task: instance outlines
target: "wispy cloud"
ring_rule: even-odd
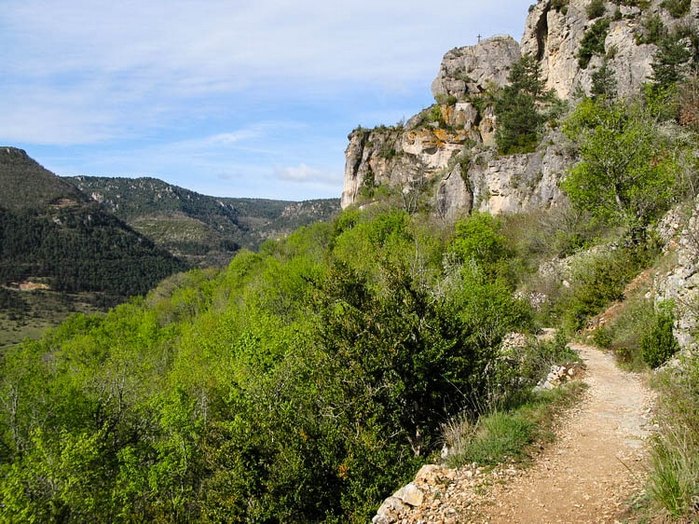
[[[309,184],[307,183],[318,184],[330,184],[335,185],[342,180],[342,174],[332,173],[327,170],[311,167],[304,163],[302,163],[297,166],[278,168],[275,171],[278,177],[282,180],[298,183]]]
[[[68,159],[67,148],[75,147],[75,162],[89,157],[93,166],[98,156],[132,158],[163,177],[176,168],[163,151],[186,163],[186,155],[215,162],[219,173],[241,172],[225,166],[239,165],[280,181],[311,189],[313,177],[299,166],[326,166],[332,173],[341,171],[343,142],[348,131],[357,124],[372,125],[382,115],[402,115],[405,108],[430,102],[429,85],[444,52],[454,46],[472,43],[478,33],[520,32],[529,0],[504,0],[496,2],[465,0],[446,7],[414,0],[356,0],[352,2],[328,2],[324,0],[123,0],[115,3],[98,0],[5,0],[0,11],[0,44],[4,54],[0,66],[0,142],[22,145],[55,145],[54,156]],[[294,123],[297,129],[275,126],[273,122]],[[316,150],[323,146],[332,148],[325,155]],[[201,169],[214,168],[202,161]]]

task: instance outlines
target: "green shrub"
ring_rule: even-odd
[[[638,44],[657,44],[668,34],[660,16],[656,14],[643,17],[641,24],[641,33],[636,35],[636,40]]]
[[[569,330],[576,331],[584,327],[586,322],[590,317],[599,312],[610,303],[623,297],[623,289],[628,277],[627,272],[621,263],[612,255],[605,255],[594,260],[577,269],[574,279],[574,285],[571,297],[565,305],[564,323]]]
[[[614,301],[622,299],[625,286],[647,262],[652,253],[636,248],[618,248],[613,251],[595,256],[575,267],[572,288],[559,306],[563,309],[563,323],[566,330],[572,332],[582,329],[589,318],[600,312],[607,306]]]
[[[667,10],[672,16],[676,18],[680,18],[684,16],[689,13],[690,8],[691,4],[691,0],[663,0],[660,6]]]
[[[630,300],[627,298],[624,304],[624,308],[621,313],[615,320],[611,329],[612,339],[612,347],[619,363],[626,368],[634,370],[645,370],[647,365],[643,360],[641,348],[641,339],[648,326],[652,324],[655,315],[652,302],[641,295]]]
[[[563,130],[570,139],[578,141],[581,160],[571,168],[567,177],[562,183],[562,187],[576,208],[589,212],[595,217],[607,224],[624,226],[628,230],[632,242],[641,243],[649,225],[671,206],[678,189],[678,161],[671,142],[661,133],[652,114],[644,106],[617,101],[610,103],[602,100],[583,100],[566,121]]]
[[[594,55],[603,55],[605,50],[604,46],[605,40],[609,30],[610,20],[606,18],[601,18],[594,23],[586,32],[582,38],[578,52],[578,61],[579,65],[582,69],[586,69]]]
[[[652,324],[642,338],[640,343],[643,359],[651,368],[656,368],[663,364],[679,350],[679,345],[673,334],[673,322],[672,303],[663,303],[658,306],[658,310]]]
[[[597,346],[604,349],[608,349],[612,347],[613,337],[612,333],[609,328],[603,327],[599,327],[593,331],[592,338],[593,343]]]
[[[604,0],[591,0],[591,2],[587,5],[586,10],[587,17],[591,20],[600,17],[604,15],[606,10]]]
[[[435,96],[435,100],[437,104],[442,105],[453,106],[458,100],[456,96],[452,95],[442,94],[441,93]]]
[[[506,238],[502,232],[502,222],[488,213],[475,213],[455,224],[455,236],[449,249],[462,261],[466,263],[474,263],[487,275],[493,277],[497,276],[498,272],[502,267],[501,263],[513,255]]]

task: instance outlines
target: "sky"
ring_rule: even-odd
[[[479,35],[509,34],[520,39],[530,0],[462,0],[450,3],[407,0],[98,0],[0,0],[0,146],[18,146],[57,175],[150,176],[208,195],[293,200],[340,197],[347,135],[356,126],[394,125],[433,103],[430,88],[444,53],[452,48],[475,44]]]

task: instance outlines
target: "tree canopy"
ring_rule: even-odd
[[[623,102],[605,103],[588,99],[581,102],[564,126],[565,135],[579,142],[580,161],[573,166],[563,184],[563,188],[574,205],[589,212],[606,223],[623,225],[632,230],[641,231],[671,205],[678,189],[678,167],[675,150],[658,129],[648,112],[638,104],[630,105]]]

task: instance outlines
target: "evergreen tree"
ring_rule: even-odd
[[[653,72],[653,82],[656,88],[666,89],[672,86],[685,77],[687,72],[692,54],[683,41],[674,37],[662,38],[660,42],[652,64]]]
[[[592,83],[591,93],[593,98],[602,97],[609,99],[614,99],[617,95],[617,83],[615,74],[613,69],[608,66],[608,62],[605,58],[601,67],[598,69],[591,75]]]
[[[508,77],[509,85],[504,87],[496,100],[495,109],[498,125],[496,132],[496,140],[499,151],[503,154],[513,154],[533,151],[538,143],[541,128],[547,117],[540,108],[553,101],[553,94],[545,89],[544,83],[540,76],[540,67],[536,58],[530,55],[526,55],[513,66]]]

